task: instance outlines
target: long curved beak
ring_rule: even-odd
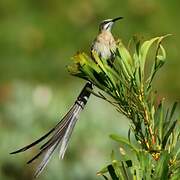
[[[123,17],[118,17],[113,19],[112,18],[112,22],[114,22],[118,20],[123,19]]]

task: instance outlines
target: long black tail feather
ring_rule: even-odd
[[[53,153],[55,149],[56,149],[60,142],[60,140],[58,140],[55,144],[48,149],[43,158],[41,162],[36,169],[34,176],[34,177],[38,177],[40,174],[44,169],[52,156]]]
[[[54,127],[47,133],[35,141],[28,145],[21,148],[20,149],[10,153],[10,154],[14,154],[23,152],[29,149],[30,149],[46,139],[51,135],[51,137],[42,145],[41,145],[39,153],[38,153],[31,159],[27,162],[29,164],[35,160],[40,156],[43,155],[43,158],[37,168],[35,173],[35,177],[39,176],[39,175],[43,170],[49,161],[55,149],[60,145],[59,156],[59,157],[63,158],[67,148],[69,140],[72,134],[72,132],[81,112],[85,106],[91,93],[86,89],[88,88],[92,90],[92,84],[88,82],[87,82],[83,89],[82,90],[74,104],[59,123]]]
[[[9,154],[16,154],[22,152],[23,152],[38,144],[48,137],[54,130],[54,128],[52,128],[49,132],[44,135],[32,143],[26,146],[25,146],[22,148],[12,152]]]

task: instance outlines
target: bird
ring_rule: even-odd
[[[115,58],[117,49],[117,44],[111,32],[113,26],[116,21],[121,19],[124,17],[116,17],[118,18],[111,19],[107,19],[101,22],[99,26],[99,32],[97,36],[93,42],[91,48],[91,52],[95,51],[99,56],[99,57],[107,60],[109,65],[112,66],[112,64]],[[92,57],[92,54],[91,55]]]
[[[80,93],[74,103],[69,110],[59,122],[51,129],[44,135],[35,141],[28,145],[24,146],[24,147],[10,153],[11,154],[15,154],[23,152],[28,150],[34,147],[38,144],[42,142],[46,139],[47,139],[45,143],[40,146],[39,151],[36,155],[27,162],[28,165],[41,156],[42,156],[42,159],[36,168],[34,175],[34,177],[38,177],[44,169],[48,163],[51,158],[53,153],[58,146],[59,146],[59,156],[62,160],[64,156],[71,136],[76,123],[82,110],[83,110],[90,96],[93,89],[93,85],[92,83],[88,81],[82,89]],[[91,52],[95,51],[97,53],[99,57],[107,60],[110,66],[112,66],[112,64],[115,58],[116,54],[117,47],[116,42],[111,32],[114,23],[118,20],[122,19],[124,17],[116,17],[118,18],[111,19],[107,19],[102,21],[99,26],[99,32],[95,39],[94,40],[91,47]],[[91,55],[92,59],[94,60],[92,53]]]

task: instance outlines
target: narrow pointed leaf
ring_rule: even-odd
[[[118,142],[128,146],[129,147],[135,152],[137,153],[138,152],[137,148],[133,145],[126,139],[122,137],[118,136],[114,134],[112,134],[111,133],[110,138]]]

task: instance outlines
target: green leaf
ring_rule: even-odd
[[[139,59],[142,61],[140,63],[141,71],[142,76],[144,73],[143,73],[146,60],[147,56],[148,53],[150,48],[154,42],[158,40],[160,37],[156,37],[154,38],[144,42],[140,48],[140,52],[139,57],[140,55]]]
[[[180,167],[179,170],[171,176],[170,180],[179,180],[180,174]]]
[[[127,168],[125,167],[124,162],[121,162],[123,171],[124,173],[125,178],[126,176],[126,180],[129,180],[128,171],[127,173]]]
[[[132,58],[130,54],[123,44],[121,43],[119,43],[118,46],[119,58],[120,56],[119,63],[120,63],[124,66],[125,70],[125,72],[129,75],[127,76],[133,77],[133,70],[134,72],[133,67],[133,63]]]
[[[167,132],[164,137],[162,143],[162,148],[164,149],[168,140],[168,139],[170,135],[173,131],[176,125],[177,121],[178,120],[175,120],[172,125]]]
[[[121,73],[125,79],[125,81],[129,81],[131,78],[131,77],[124,63],[118,55],[116,59],[120,62],[119,63],[121,68]]]
[[[161,42],[165,37],[169,36],[169,34],[164,36],[159,37],[158,42],[157,40],[157,45],[155,55],[155,59],[151,69],[151,72],[149,76],[146,81],[147,83],[147,92],[148,92],[152,85],[151,85],[154,78],[158,70],[164,65],[166,57],[166,52],[162,45],[161,46]]]
[[[152,160],[152,156],[146,151],[142,150],[143,151],[139,151],[139,153],[137,155],[138,161],[139,161],[137,165],[136,166],[136,175],[138,178],[136,179],[140,180],[139,179],[141,180],[142,179],[147,179],[147,180],[151,179],[151,174],[153,166]]]
[[[159,137],[161,144],[163,140],[163,132],[164,128],[163,130],[164,125],[163,127],[164,123],[164,99],[162,99],[162,100],[158,106],[158,107],[155,114],[155,124],[156,122],[155,127],[157,128],[158,134],[158,139]]]
[[[177,158],[180,152],[179,143],[178,146],[176,150],[176,154],[175,152],[174,158]]]
[[[94,58],[97,64],[98,66],[99,64],[99,66],[102,70],[103,72],[107,73],[106,68],[105,68],[103,63],[96,52],[94,51],[92,51],[92,55]]]
[[[129,147],[136,153],[138,152],[137,148],[133,145],[131,144],[133,143],[131,143],[126,139],[122,137],[118,136],[114,134],[112,134],[111,133],[110,138],[118,142],[128,146]]]
[[[169,121],[171,120],[177,107],[178,103],[179,102],[175,102],[173,105],[172,109],[170,114]]]
[[[169,179],[168,176],[169,170],[168,172],[169,166],[168,168],[169,164],[170,156],[167,151],[165,151],[161,153],[161,155],[160,160],[157,161],[157,165],[155,166],[155,170],[154,175],[155,175],[154,179],[164,180],[168,180]]]
[[[102,175],[108,172],[107,166],[103,168],[99,171],[97,173],[98,176]]]
[[[129,52],[125,47],[122,42],[119,42],[118,47],[118,49],[120,56],[124,62],[126,62],[128,67],[129,67],[130,70],[133,66],[133,61],[131,56]]]
[[[170,180],[179,180],[180,174],[180,162],[178,158],[178,162],[177,160],[170,168],[171,175],[170,178],[171,176]]]
[[[122,167],[121,167],[119,162],[117,160],[113,160],[112,163],[112,165],[115,171],[115,173],[119,180],[120,179],[124,179],[124,176],[122,172]]]

